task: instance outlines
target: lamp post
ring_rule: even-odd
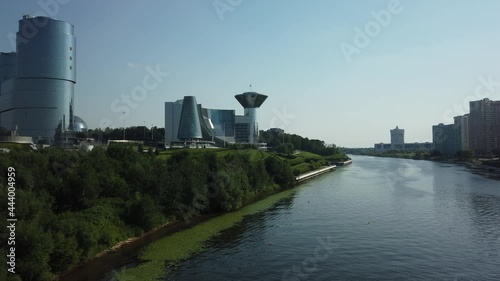
[[[125,140],[125,112],[121,112],[123,113],[123,122],[124,120],[123,125],[124,123],[123,128],[123,140]]]
[[[223,127],[224,135],[224,148],[226,144],[226,122],[222,123],[224,124],[224,129]]]
[[[154,129],[153,124],[150,126],[152,127],[151,131],[152,129],[151,140],[153,140],[153,138],[154,134],[153,136]]]

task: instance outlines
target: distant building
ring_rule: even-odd
[[[169,145],[173,142],[179,142],[178,135],[179,126],[182,109],[183,100],[178,100],[175,102],[165,102],[165,143]]]
[[[441,123],[432,127],[433,137],[433,142],[436,150],[440,152],[441,154],[451,156],[455,156],[458,151],[461,150],[460,130],[457,124],[443,125],[445,124]]]
[[[213,145],[222,146],[228,143],[247,143],[258,144],[258,128],[256,110],[265,100],[267,96],[252,92],[248,92],[243,94],[235,96],[245,109],[244,115],[235,115],[235,110],[203,108],[201,104],[197,104],[195,96],[187,96],[182,100],[165,103],[165,146],[203,145]]]
[[[459,132],[460,144],[459,142],[458,149],[463,151],[468,150],[469,150],[469,114],[464,114],[466,115],[458,116],[454,117],[454,123],[457,128],[458,128]]]
[[[186,142],[190,142],[202,139],[201,123],[200,121],[201,117],[201,113],[199,110],[198,105],[194,96],[188,96],[184,97],[179,124],[178,137],[181,141]]]
[[[397,125],[396,128],[391,130],[390,129],[391,139],[391,144],[396,145],[402,145],[405,143],[404,140],[404,129],[399,129]]]
[[[75,132],[86,132],[88,129],[88,127],[86,123],[83,119],[78,116],[74,115],[73,122],[73,128]]]
[[[378,143],[374,145],[374,151],[380,153],[390,151],[392,150],[405,151],[428,150],[427,151],[434,149],[434,144],[429,142],[421,143],[416,142],[414,143],[404,143],[404,129],[400,129],[397,125],[396,128],[390,130],[391,143]]]
[[[257,110],[264,102],[267,98],[267,96],[254,92],[245,92],[245,93],[234,96],[244,108],[244,116],[236,116],[236,141],[245,143],[258,144],[258,135]]]
[[[280,128],[271,128],[267,130],[277,135],[281,135],[284,134],[284,130]]]
[[[486,98],[482,100],[470,102],[469,129],[469,147],[480,155],[486,155],[491,153],[491,152],[500,150],[500,101],[492,101]]]

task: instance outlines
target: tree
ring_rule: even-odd
[[[152,229],[156,226],[163,224],[165,220],[157,201],[156,201],[148,195],[141,197],[138,194],[136,199],[131,205],[128,211],[128,215],[126,217],[126,222],[134,226],[139,227],[145,231],[148,231]]]
[[[475,156],[475,152],[472,150],[466,150],[462,151],[458,151],[457,154],[458,158],[461,160],[469,160],[474,158]]]
[[[442,155],[442,153],[440,151],[436,150],[432,150],[430,154],[431,157],[441,157]]]

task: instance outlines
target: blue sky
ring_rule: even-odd
[[[389,142],[389,130],[397,126],[405,129],[406,142],[431,141],[432,124],[451,122],[450,117],[468,112],[467,101],[487,97],[500,100],[500,38],[499,1],[402,0],[314,1],[252,0],[100,1],[49,0],[45,1],[1,1],[0,6],[0,52],[14,51],[8,33],[16,32],[18,21],[24,14],[47,14],[74,24],[77,41],[77,81],[75,95],[75,111],[92,129],[108,122],[115,127],[137,125],[164,126],[164,102],[177,100],[186,95],[195,95],[199,103],[210,108],[236,109],[237,114],[244,112],[233,96],[251,89],[270,96],[260,109],[258,119],[260,128],[280,127],[289,132],[348,147],[372,147],[375,142]],[[120,101],[122,95],[130,95],[148,74],[147,67],[169,73],[139,101],[133,102],[125,121],[117,107],[126,105]],[[341,48],[342,43],[361,48],[347,60]],[[369,37],[368,44],[356,45],[356,27]],[[376,22],[373,12],[391,16],[389,20]],[[481,79],[494,81],[477,92]],[[41,3],[50,3],[48,10]]]

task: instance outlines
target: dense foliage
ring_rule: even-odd
[[[127,140],[148,141],[158,141],[164,139],[165,133],[165,129],[163,128],[154,127],[148,128],[144,126],[134,126],[130,127],[125,127],[125,137]],[[102,129],[90,129],[84,132],[77,133],[77,138],[93,138],[99,142],[105,143],[109,140],[120,140],[124,138],[124,128],[108,128]]]
[[[259,138],[259,142],[263,143],[267,143],[268,146],[275,148],[279,152],[287,154],[291,153],[295,150],[300,150],[309,152],[317,154],[323,156],[328,156],[340,154],[344,154],[341,150],[333,144],[328,145],[323,141],[316,139],[311,139],[294,134],[285,134],[287,133],[279,134],[269,130],[267,131],[260,131]]]
[[[231,150],[222,155],[211,152],[196,152],[188,150],[180,150],[173,153],[168,159],[157,157],[152,153],[138,153],[137,148],[121,145],[112,145],[106,149],[97,148],[90,152],[45,149],[39,152],[15,150],[8,154],[0,154],[0,205],[7,206],[6,190],[7,168],[11,166],[16,169],[16,216],[18,220],[16,231],[16,270],[20,276],[6,274],[6,237],[0,239],[2,250],[0,261],[4,266],[0,280],[50,280],[74,266],[91,258],[121,241],[150,230],[167,222],[181,218],[186,220],[199,214],[225,212],[237,209],[260,194],[281,188],[289,188],[294,184],[294,178],[288,162],[272,157],[251,158],[243,150]],[[7,217],[6,207],[0,210],[0,217]]]

